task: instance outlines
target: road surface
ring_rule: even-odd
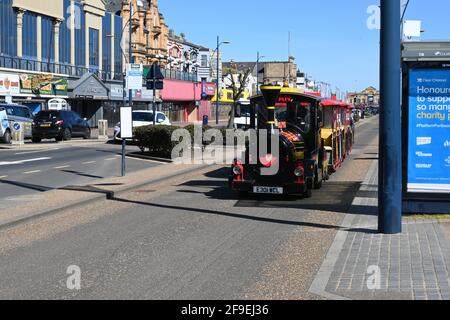
[[[237,201],[235,193],[228,191],[226,179],[229,168],[219,165],[200,173],[195,172],[133,191],[110,200],[103,200],[72,210],[68,210],[44,219],[0,231],[0,298],[37,299],[322,299],[309,293],[308,289],[322,262],[369,166],[377,156],[378,117],[367,120],[358,130],[354,152],[341,169],[322,190],[315,192],[312,199],[284,198],[250,198]],[[74,269],[81,271],[80,290],[70,290],[66,285]],[[79,171],[79,165],[73,160],[73,171]],[[102,161],[114,154],[98,155]],[[101,176],[105,172],[83,171]],[[35,157],[55,155],[46,153]],[[27,166],[26,171],[35,169]]]
[[[0,150],[0,209],[11,208],[24,201],[35,199],[42,192],[61,187],[86,184],[94,180],[121,175],[121,165],[120,146],[104,144],[93,145],[80,143],[80,146],[68,147],[50,143],[47,149],[34,150],[28,149],[20,150]],[[128,158],[126,160],[128,172],[134,172],[160,164],[156,162],[145,161]],[[129,146],[128,151],[138,151],[137,147]]]

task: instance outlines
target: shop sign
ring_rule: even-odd
[[[14,74],[0,74],[0,94],[4,95],[9,94],[19,94],[20,92],[20,85],[19,76]]]
[[[142,88],[143,80],[143,65],[141,64],[128,64],[127,67],[127,89],[130,90],[138,90]]]
[[[56,77],[50,74],[20,74],[20,92],[25,94],[48,95],[67,95],[68,82],[66,78]]]

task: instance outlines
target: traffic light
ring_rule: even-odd
[[[155,80],[155,82],[152,81],[154,80],[147,79],[146,88],[149,90],[163,90],[164,86],[163,81],[161,80]],[[155,84],[155,89],[153,86],[154,82]]]

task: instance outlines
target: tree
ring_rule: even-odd
[[[231,81],[230,87],[232,91],[232,106],[229,117],[228,126],[229,130],[233,128],[237,105],[244,91],[248,84],[249,78],[251,71],[250,69],[246,69],[242,71],[238,71],[237,68],[234,70],[231,68],[229,68],[229,73]],[[237,71],[234,74],[233,71]]]

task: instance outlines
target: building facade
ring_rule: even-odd
[[[358,93],[349,93],[348,96],[348,103],[350,103],[356,106],[379,106],[380,98],[380,92],[375,88],[371,86]]]
[[[125,59],[129,58],[129,31],[130,11],[131,9],[132,33],[132,49],[133,63],[148,65],[155,63],[162,65],[166,65],[167,61],[168,28],[165,21],[164,16],[160,13],[157,0],[104,0],[107,10],[113,12],[123,18],[123,31],[122,42],[124,46],[124,51]]]
[[[24,0],[0,0],[0,77],[12,79],[18,86],[8,90],[0,89],[0,99],[20,103],[27,105],[35,112],[45,108],[47,100],[58,97],[67,99],[74,110],[91,120],[91,125],[95,125],[98,119],[103,118],[102,103],[109,100],[109,91],[104,89],[106,83],[122,83],[123,69],[123,56],[121,49],[120,37],[115,35],[121,34],[123,23],[122,18],[107,11],[103,0],[52,0],[46,1]],[[82,77],[90,82],[93,86],[79,91],[76,85]]]
[[[290,57],[288,61],[284,61],[262,62],[263,68],[259,70],[260,75],[260,79],[262,78],[264,84],[278,84],[282,85],[287,81],[291,87],[297,87],[297,74],[298,68],[294,57]]]
[[[0,100],[28,105],[34,113],[47,108],[47,101],[56,97],[66,99],[73,110],[89,120],[91,126],[95,127],[100,119],[106,119],[111,127],[119,121],[120,108],[124,102],[124,76],[125,66],[128,62],[129,39],[128,32],[130,9],[132,14],[132,63],[143,63],[145,74],[153,63],[158,63],[163,69],[165,90],[148,90],[144,87],[133,92],[133,109],[151,109],[155,93],[159,109],[174,115],[173,119],[183,122],[191,122],[211,113],[211,99],[215,91],[215,85],[211,81],[211,59],[210,50],[184,41],[181,42],[182,62],[177,68],[167,67],[169,60],[169,43],[167,26],[159,10],[157,1],[117,0],[50,0],[46,1],[28,0],[0,0]],[[203,61],[204,54],[208,58]],[[125,92],[126,100],[129,92]]]

